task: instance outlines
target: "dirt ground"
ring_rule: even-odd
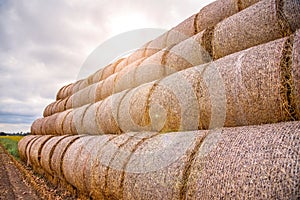
[[[0,200],[31,199],[29,200],[52,199],[67,199],[72,200],[77,198],[66,191],[58,190],[54,186],[50,184],[44,179],[35,174],[31,169],[27,167],[23,164],[15,160],[9,155],[0,143]]]

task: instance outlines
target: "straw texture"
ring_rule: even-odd
[[[57,177],[78,189],[78,193],[84,194],[86,198],[101,199],[202,199],[230,199],[234,198],[249,199],[297,199],[300,194],[299,185],[300,175],[299,171],[300,139],[300,121],[254,126],[248,126],[201,131],[175,132],[163,134],[147,132],[127,133],[117,136],[110,135],[77,137],[71,136],[61,139],[61,136],[51,138],[45,143],[41,153],[41,164],[45,156],[50,157],[44,150],[54,149],[51,160],[53,176]]]
[[[228,18],[216,25],[213,38],[213,47],[214,59],[220,58],[235,52],[270,41],[277,39],[290,34],[294,31],[289,24],[293,24],[293,27],[298,27],[300,24],[299,6],[295,10],[290,7],[294,5],[295,0],[263,0],[248,8]],[[291,21],[286,21],[287,16],[294,16],[287,18]]]

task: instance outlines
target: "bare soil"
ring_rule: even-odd
[[[47,182],[47,180],[40,176],[34,173],[32,169],[28,167],[23,163],[15,160],[5,149],[0,143],[0,200],[31,199],[29,200],[52,199],[65,199],[72,200],[77,199],[75,196],[64,190],[58,189],[54,186]]]

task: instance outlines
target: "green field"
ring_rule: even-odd
[[[9,153],[17,159],[19,159],[18,145],[18,141],[22,139],[24,137],[22,136],[0,136],[0,142],[6,149]]]

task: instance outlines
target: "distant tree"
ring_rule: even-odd
[[[4,132],[0,132],[0,136],[5,136],[8,135]]]

